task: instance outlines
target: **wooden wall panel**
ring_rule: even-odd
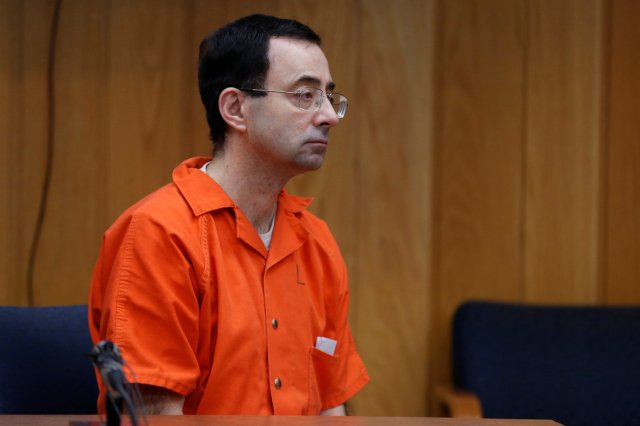
[[[358,413],[372,415],[426,415],[428,367],[427,341],[429,312],[430,202],[431,197],[433,68],[435,1],[403,1],[389,2],[381,0],[362,2],[360,43],[361,53],[359,95],[353,114],[358,121],[357,153],[355,159],[358,189],[353,195],[357,198],[357,258],[352,273],[356,281],[353,291],[353,324],[362,355],[372,377],[372,383],[353,401]]]
[[[2,119],[6,124],[0,133],[2,150],[7,154],[6,162],[1,163],[5,189],[0,202],[7,222],[0,222],[2,241],[0,254],[6,263],[0,274],[0,304],[28,304],[27,280],[29,257],[43,183],[47,127],[47,83],[46,74],[53,3],[46,0],[36,0],[28,2],[4,0],[1,4],[2,19],[6,24],[2,29],[2,84],[8,97],[1,100],[0,104],[5,105]]]
[[[0,146],[0,182],[13,183],[14,179],[11,174],[12,169],[11,164],[15,159],[14,151],[18,145],[11,140],[18,134],[15,124],[18,101],[15,88],[19,77],[19,69],[16,65],[19,52],[19,6],[17,1],[5,1],[0,3],[0,137],[2,142]],[[24,292],[24,286],[19,281],[18,258],[15,248],[17,244],[16,237],[16,207],[14,189],[14,185],[5,184],[0,186],[0,284],[0,304],[15,303],[20,297],[20,293]]]
[[[108,148],[105,164],[107,172],[107,209],[109,220],[113,220],[128,206],[150,192],[170,181],[172,171],[179,162],[192,154],[194,135],[185,118],[190,113],[193,102],[194,64],[197,49],[192,44],[191,34],[193,18],[189,2],[185,3],[168,1],[158,2],[146,0],[130,1],[118,0],[110,3],[108,51],[109,55],[107,143]]]
[[[107,140],[105,131],[107,63],[106,49],[108,5],[106,1],[94,1],[90,2],[76,0],[62,2],[55,55],[54,85],[54,140],[52,172],[46,212],[35,268],[35,304],[87,303],[88,298],[88,288],[102,233],[107,222],[105,211],[106,188],[105,183],[105,157],[107,150]]]
[[[640,304],[640,130],[640,56],[637,49],[640,44],[640,3],[634,0],[614,0],[611,6],[610,70],[608,85],[610,91],[607,140],[608,144],[608,159],[606,187],[606,220],[605,224],[606,248],[604,255],[604,302],[615,304]]]
[[[433,337],[430,342],[432,383],[447,383],[450,379],[450,325],[453,312],[460,302],[470,298],[517,299],[521,296],[521,238],[522,184],[525,172],[522,165],[523,87],[525,73],[523,60],[525,51],[524,39],[525,1],[442,1],[440,14],[438,71],[436,159],[436,207],[432,309]]]
[[[527,59],[526,127],[526,164],[525,261],[526,300],[540,302],[596,302],[598,294],[598,240],[601,120],[602,94],[602,30],[603,8],[601,0],[576,0],[570,1],[536,0],[530,2],[529,21],[529,51]]]

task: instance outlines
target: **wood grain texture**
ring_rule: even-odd
[[[1,83],[6,97],[2,96],[2,121],[7,124],[2,129],[2,150],[7,156],[1,164],[4,187],[0,203],[5,221],[0,222],[2,241],[0,254],[5,263],[1,273],[0,303],[21,305],[27,303],[27,280],[29,257],[42,190],[46,149],[47,121],[47,93],[46,74],[53,3],[47,0],[26,2],[5,0],[2,4],[2,19],[7,24],[2,27],[3,40],[1,45],[2,67]]]
[[[195,50],[192,44],[190,3],[170,2],[137,1],[117,1],[110,3],[108,52],[109,50],[108,115],[106,127],[108,148],[105,165],[107,172],[107,207],[108,217],[111,222],[129,205],[171,180],[171,172],[179,162],[191,154],[193,134],[184,121],[185,111],[191,111],[193,96]]]
[[[640,56],[637,51],[640,40],[640,3],[633,0],[614,0],[611,8],[610,69],[608,84],[610,91],[607,140],[608,152],[605,212],[605,232],[606,240],[604,257],[604,293],[602,302],[616,304],[640,304],[640,120]]]
[[[55,55],[54,86],[54,143],[52,172],[45,219],[35,267],[35,304],[45,304],[86,303],[93,264],[97,256],[101,236],[106,224],[105,205],[106,194],[104,161],[107,150],[107,143],[105,130],[107,65],[106,46],[108,3],[104,1],[67,1],[62,3]]]
[[[435,1],[367,1],[362,3],[361,52],[360,79],[357,111],[358,129],[356,168],[358,185],[357,200],[357,258],[352,273],[356,281],[353,292],[353,325],[363,357],[373,381],[353,402],[360,415],[409,415],[418,416],[426,414],[427,385],[429,296],[430,225],[433,69]]]
[[[598,288],[598,239],[601,124],[602,34],[603,5],[601,0],[571,1],[536,0],[530,2],[528,33],[529,42],[526,103],[526,140],[525,285],[525,300],[539,302],[597,302]]]
[[[431,321],[434,331],[430,343],[432,384],[447,383],[450,379],[450,325],[453,313],[460,302],[468,298],[517,299],[521,296],[521,241],[522,183],[524,178],[522,132],[523,121],[524,43],[525,1],[442,1],[440,14],[439,71],[437,100],[436,175],[434,266]]]
[[[14,151],[18,145],[11,140],[17,135],[16,122],[16,113],[17,97],[15,91],[20,68],[16,67],[19,47],[18,23],[19,9],[17,0],[0,2],[0,136],[3,143],[0,146],[0,182],[13,183],[11,162],[15,159]],[[19,271],[17,267],[19,257],[15,250],[16,240],[16,204],[12,202],[15,197],[12,189],[13,185],[0,185],[0,284],[0,304],[7,304],[19,299],[20,293],[24,291],[24,287],[19,280]]]

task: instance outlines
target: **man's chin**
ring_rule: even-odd
[[[323,165],[324,161],[324,153],[322,154],[317,154],[309,156],[301,161],[298,162],[298,166],[302,169],[302,173],[303,172],[318,170]]]

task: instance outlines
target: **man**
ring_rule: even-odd
[[[163,414],[242,414],[345,415],[344,403],[370,380],[355,347],[347,320],[349,297],[346,268],[337,245],[325,223],[306,210],[309,200],[291,196],[282,188],[295,175],[321,167],[327,149],[329,133],[346,111],[346,97],[333,93],[334,85],[317,33],[295,21],[255,14],[231,23],[205,38],[200,47],[199,84],[214,147],[214,158],[196,158],[185,161],[173,171],[173,181],[128,209],[105,234],[91,284],[89,320],[93,341],[108,339],[117,344],[139,383],[149,412]],[[102,385],[100,401],[104,401],[105,389]]]

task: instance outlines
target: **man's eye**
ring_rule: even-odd
[[[334,95],[333,93],[327,93],[326,96],[328,100],[331,105],[336,105],[337,99]]]
[[[308,90],[301,90],[299,93],[300,99],[304,101],[310,101],[314,99],[314,94],[312,91]]]

